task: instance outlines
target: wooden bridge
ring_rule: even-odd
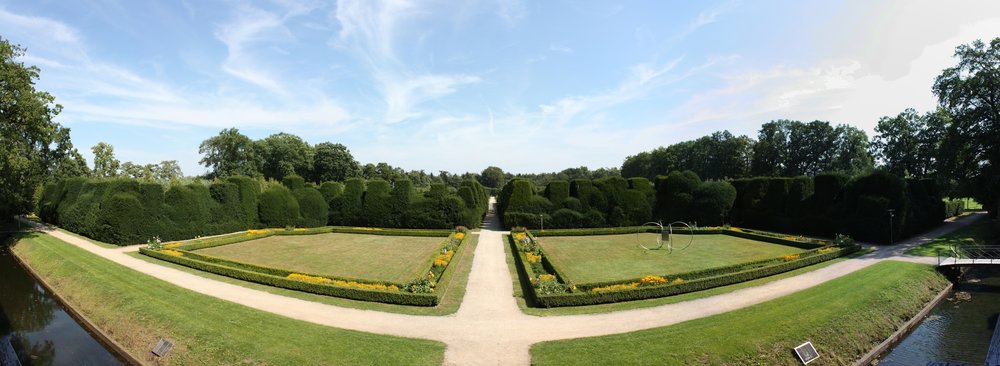
[[[985,265],[1000,265],[1000,245],[951,245],[949,248],[938,253],[938,266],[962,266]]]

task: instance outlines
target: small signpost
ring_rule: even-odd
[[[171,342],[163,338],[160,338],[156,345],[152,350],[152,353],[158,357],[163,357],[169,352],[173,345]]]
[[[819,358],[819,354],[818,353],[810,341],[808,341],[794,348],[795,353],[802,363],[804,365],[805,365]]]

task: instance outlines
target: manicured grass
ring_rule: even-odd
[[[430,268],[430,260],[446,239],[442,237],[419,237],[329,233],[328,234],[275,236],[198,250],[197,253],[247,263],[270,267],[336,277],[406,283],[423,274]]]
[[[343,307],[416,315],[439,316],[452,314],[457,311],[466,291],[466,285],[474,257],[475,249],[478,243],[479,235],[472,235],[463,245],[456,254],[449,266],[457,266],[454,270],[447,273],[439,281],[438,288],[446,291],[439,304],[434,307],[421,307],[389,304],[340,298],[303,292],[250,282],[202,271],[170,262],[164,261],[134,252],[127,255],[142,260],[207,278],[266,292],[305,300]]]
[[[939,251],[946,253],[951,244],[970,245],[988,245],[1000,238],[1000,221],[987,219],[984,219],[968,225],[948,234],[936,238],[918,246],[908,250],[905,254],[920,256],[926,256],[933,257],[937,256]]]
[[[286,318],[196,293],[131,270],[94,255],[47,235],[33,234],[14,246],[14,253],[27,262],[61,294],[115,340],[141,359],[147,359],[150,350],[160,336],[170,339],[176,345],[162,363],[184,365],[259,364],[283,365],[362,364],[418,364],[437,365],[443,361],[444,345],[439,342],[409,339],[331,328]]]
[[[556,316],[571,315],[594,314],[645,308],[676,303],[728,293],[744,288],[758,286],[775,281],[805,273],[829,266],[849,259],[858,257],[872,252],[872,249],[864,249],[845,257],[835,259],[772,276],[721,287],[695,292],[666,297],[624,302],[583,306],[548,308],[543,308],[532,306],[524,296],[525,291],[530,291],[530,284],[522,280],[518,274],[516,264],[509,245],[504,245],[508,269],[512,279],[515,298],[520,309],[526,314],[536,316]]]
[[[537,238],[549,259],[568,280],[578,284],[639,278],[648,275],[658,275],[662,276],[779,257],[784,255],[803,252],[800,248],[756,241],[727,235],[695,235],[693,242],[687,249],[670,252],[666,250],[646,250],[639,247],[637,243],[655,244],[658,234],[644,233],[638,236],[634,234],[550,237]],[[686,245],[691,235],[674,235],[675,248]]]
[[[792,348],[807,340],[812,342],[821,356],[822,364],[849,364],[878,344],[916,313],[948,283],[932,266],[900,262],[886,261],[806,290],[771,301],[727,313],[670,326],[617,335],[538,343],[530,348],[534,365],[603,365],[618,364],[643,365],[734,364],[797,365],[798,361],[792,353]]]

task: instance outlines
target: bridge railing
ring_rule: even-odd
[[[952,244],[946,249],[938,250],[938,265],[975,264],[1000,264],[1000,245],[966,245]]]

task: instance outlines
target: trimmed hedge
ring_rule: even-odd
[[[300,222],[300,206],[290,190],[286,187],[281,185],[274,185],[264,190],[260,197],[259,214],[262,225],[269,227],[280,227],[293,226]]]
[[[686,281],[682,283],[640,287],[621,291],[589,292],[579,292],[562,294],[540,295],[535,295],[536,303],[544,307],[578,306],[620,302],[662,297],[703,290],[739,283],[770,276],[786,272],[840,257],[857,251],[861,246],[854,246],[849,248],[839,249],[828,253],[816,255],[775,265],[712,277]]]
[[[347,228],[328,227],[324,228],[285,230],[262,230],[259,235],[246,235],[238,234],[195,240],[185,245],[166,248],[180,252],[181,257],[142,247],[139,252],[148,256],[208,272],[253,282],[284,288],[350,299],[416,306],[434,306],[439,303],[443,291],[431,294],[400,291],[384,291],[305,282],[287,278],[293,273],[326,278],[333,280],[350,281],[367,284],[377,284],[405,288],[407,284],[338,277],[332,277],[268,267],[208,256],[193,252],[195,250],[225,245],[277,235],[312,235],[329,232],[347,232],[374,235],[405,235],[422,234],[426,236],[439,236],[447,237],[440,248],[452,245],[454,231],[426,230],[371,230],[363,228]],[[457,242],[452,261],[442,270],[432,266],[437,253],[433,253],[426,264],[430,269],[439,275],[431,281],[436,284],[438,279],[450,281],[452,264],[463,252],[464,245],[471,236],[463,230],[464,238]],[[443,284],[447,287],[448,281]]]
[[[290,279],[285,276],[263,273],[226,265],[189,258],[170,255],[158,251],[141,248],[140,252],[145,255],[200,270],[242,280],[300,291],[351,299],[404,305],[421,306],[434,306],[439,302],[438,297],[433,294],[423,294],[363,289],[311,283]],[[184,252],[185,257],[194,253]]]
[[[380,179],[375,179],[367,182],[367,189],[363,198],[363,204],[365,220],[365,224],[374,227],[387,227],[396,226],[392,215],[391,188],[387,181]]]
[[[297,226],[306,227],[319,227],[326,226],[329,213],[329,207],[321,192],[315,188],[309,187],[304,187],[294,190],[292,192],[299,205],[300,220]]]
[[[588,305],[660,297],[701,290],[750,280],[784,272],[828,260],[857,251],[860,247],[839,248],[817,244],[784,239],[776,234],[765,234],[739,229],[710,228],[696,230],[695,234],[723,234],[807,249],[802,258],[790,261],[780,257],[671,275],[672,278],[682,277],[686,282],[678,284],[667,284],[607,292],[594,292],[588,291],[593,288],[640,281],[639,279],[581,284],[567,283],[566,278],[558,271],[561,264],[553,262],[544,252],[544,248],[539,245],[537,249],[541,254],[540,265],[538,269],[529,264],[525,254],[516,243],[513,233],[507,237],[512,250],[519,254],[515,256],[520,273],[533,284],[531,294],[537,305],[547,307]],[[630,234],[640,230],[647,232],[659,232],[658,227],[645,227],[565,230],[552,230],[538,233],[539,236],[555,236],[609,234]],[[553,275],[571,291],[564,294],[544,294],[536,292],[534,284],[540,271]],[[837,249],[827,253],[818,252],[823,247]],[[526,232],[531,241],[535,241],[532,233]]]

